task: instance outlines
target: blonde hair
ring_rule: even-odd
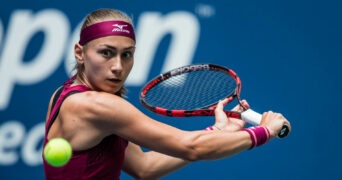
[[[96,23],[108,20],[119,20],[124,21],[131,24],[133,27],[132,20],[126,13],[125,13],[121,11],[112,9],[99,9],[95,11],[94,11],[87,15],[85,19],[81,28],[82,31],[85,27],[86,27]]]
[[[104,21],[113,20],[117,20],[124,21],[131,24],[133,28],[132,18],[131,18],[125,13],[121,11],[113,9],[99,9],[92,12],[86,16],[84,21],[81,27],[81,31],[85,28],[93,24]],[[77,63],[76,64],[73,70],[76,70],[76,75],[83,81],[84,81],[84,77],[82,75],[84,71],[84,66]],[[125,97],[126,92],[127,94],[127,89],[123,86],[117,93],[116,91],[116,95],[123,97]],[[86,46],[86,45],[87,44],[83,45]]]

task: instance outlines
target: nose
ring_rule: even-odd
[[[115,73],[121,72],[123,69],[122,63],[120,57],[118,57],[114,59],[112,64],[111,65],[111,71]]]

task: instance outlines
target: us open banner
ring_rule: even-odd
[[[163,178],[170,179],[337,179],[339,173],[335,171],[341,160],[339,130],[342,124],[335,115],[341,106],[340,85],[341,37],[341,3],[337,1],[254,1],[250,0],[240,1],[168,1],[116,1],[112,0],[94,1],[49,1],[39,0],[31,1],[11,0],[0,5],[0,179],[44,179],[41,154],[44,131],[44,122],[50,95],[71,75],[75,60],[72,47],[79,39],[79,29],[84,17],[93,10],[100,8],[112,8],[121,10],[133,17],[137,40],[134,67],[126,83],[129,90],[128,100],[142,111],[156,119],[179,128],[189,130],[202,129],[213,122],[213,118],[192,118],[183,120],[158,116],[146,111],[140,104],[138,97],[143,84],[156,75],[179,66],[202,62],[228,65],[237,72],[242,80],[242,95],[260,112],[271,110],[282,112],[292,123],[293,131],[286,139],[275,140],[264,146],[225,159],[195,162]],[[124,172],[121,179],[133,179]]]

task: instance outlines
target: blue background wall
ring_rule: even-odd
[[[342,26],[342,2],[337,0],[327,0],[275,1],[269,0],[255,1],[251,0],[203,1],[192,0],[184,1],[176,0],[158,1],[149,0],[141,1],[116,1],[112,0],[94,1],[37,0],[33,1],[12,0],[2,4],[0,8],[0,166],[0,179],[43,179],[41,152],[41,146],[46,108],[51,93],[68,77],[73,57],[70,51],[72,46],[77,40],[78,26],[84,16],[93,10],[104,7],[120,9],[133,16],[137,30],[138,53],[135,58],[137,71],[131,74],[132,80],[127,83],[129,100],[144,112],[163,122],[185,129],[201,129],[212,123],[212,118],[175,119],[157,116],[148,112],[139,104],[138,97],[139,90],[146,81],[163,71],[177,65],[201,62],[215,63],[227,66],[237,71],[243,82],[242,97],[248,100],[253,109],[259,111],[272,110],[281,112],[292,122],[293,132],[285,139],[277,139],[262,147],[241,153],[233,157],[211,162],[196,162],[162,179],[255,179],[338,179],[341,159],[340,130],[342,123],[338,113],[341,107],[340,81]],[[179,26],[171,25],[177,30],[163,33],[160,40],[153,31],[168,22],[179,22]],[[34,19],[43,19],[41,23],[54,28],[32,30]],[[176,40],[176,34],[183,31],[190,34],[182,41]],[[177,47],[187,47],[180,50],[172,50],[171,43]],[[158,46],[145,45],[155,40]],[[121,179],[132,179],[124,173]],[[152,21],[155,16],[159,18],[160,22]],[[150,28],[152,22],[156,23],[154,27]]]

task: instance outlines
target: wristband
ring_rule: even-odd
[[[270,134],[268,129],[266,127],[260,126],[255,126],[257,127],[244,128],[243,130],[249,133],[250,137],[251,137],[252,143],[251,147],[248,149],[253,149],[253,148],[264,144],[268,142],[270,138]]]
[[[213,126],[209,126],[206,128],[204,129],[207,130],[212,130],[210,131],[215,130],[216,127],[217,130],[221,130],[221,129],[214,125]]]
[[[205,130],[209,131],[213,131],[214,130],[213,126],[207,126],[209,127],[205,128]]]

